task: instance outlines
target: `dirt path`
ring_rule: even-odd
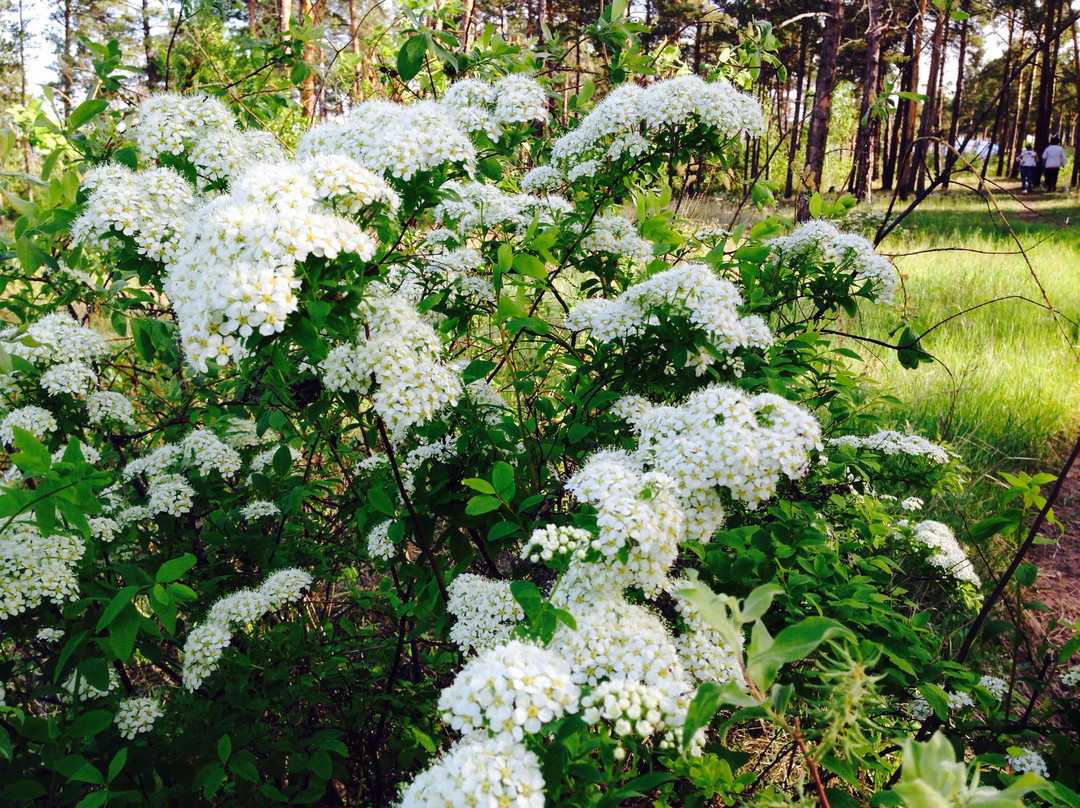
[[[1076,464],[1066,479],[1053,511],[1065,532],[1053,526],[1046,526],[1040,534],[1057,540],[1054,544],[1037,545],[1031,549],[1030,560],[1039,566],[1035,598],[1051,608],[1046,616],[1055,615],[1061,621],[1067,621],[1074,624],[1080,616],[1080,464]],[[1061,644],[1074,633],[1066,627],[1059,627],[1049,633],[1053,644]],[[1039,619],[1045,628],[1048,619]]]

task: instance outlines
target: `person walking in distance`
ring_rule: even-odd
[[[1060,169],[1065,165],[1066,155],[1061,143],[1061,138],[1056,136],[1051,139],[1050,144],[1044,150],[1042,156],[1045,178],[1045,186],[1048,191],[1056,191],[1057,180]]]
[[[1017,159],[1020,164],[1020,174],[1022,189],[1022,193],[1027,193],[1033,189],[1036,170],[1038,165],[1039,159],[1038,153],[1034,150],[1032,144],[1029,142],[1025,144],[1025,149],[1018,155]]]

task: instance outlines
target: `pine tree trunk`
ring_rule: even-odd
[[[302,51],[302,58],[309,69],[300,87],[301,103],[305,117],[310,123],[315,119],[316,108],[315,76],[313,67],[316,60],[315,46],[310,40],[305,40]],[[312,24],[312,0],[300,0],[299,7],[299,12],[304,24]]]
[[[789,144],[789,155],[788,166],[786,174],[784,196],[790,199],[794,190],[794,168],[800,143],[800,138],[803,119],[804,89],[807,82],[807,67],[806,63],[808,39],[808,26],[804,19],[801,26],[796,86],[795,103],[792,115]]]
[[[289,30],[291,24],[292,8],[292,0],[278,0],[278,25],[279,31],[283,33]]]
[[[833,93],[835,88],[837,61],[840,45],[844,8],[844,0],[829,0],[827,7],[827,19],[823,35],[809,131],[807,137],[806,160],[804,179],[807,186],[801,189],[798,198],[796,214],[797,221],[805,221],[810,218],[809,205],[810,192],[819,190],[823,173]]]
[[[1051,127],[1056,79],[1056,55],[1058,48],[1058,41],[1055,36],[1057,18],[1061,0],[1047,0],[1045,7],[1045,17],[1040,37],[1040,71],[1038,91],[1035,108],[1035,149],[1040,155],[1049,143],[1051,135]]]
[[[944,44],[944,34],[947,18],[945,14],[938,12],[931,42],[931,59],[927,87],[927,99],[924,103],[919,126],[918,139],[915,146],[914,167],[917,179],[916,186],[918,192],[923,193],[926,187],[927,157],[931,145],[937,150],[936,135],[940,94],[939,85]]]
[[[1077,92],[1077,98],[1080,99],[1080,45],[1078,45],[1077,24],[1074,20],[1071,29],[1071,36],[1073,48],[1075,81]],[[1080,183],[1080,160],[1074,155],[1070,186],[1076,188]],[[1075,127],[1073,135],[1073,143],[1075,149],[1080,142],[1080,114],[1078,114],[1075,121]]]
[[[897,193],[900,199],[907,200],[914,186],[916,161],[912,157],[917,111],[916,101],[905,101],[904,111],[899,144]],[[911,23],[913,27],[912,40],[912,58],[909,64],[910,75],[907,88],[909,92],[917,92],[919,85],[919,56],[921,52],[924,20],[927,0],[917,0],[915,15]]]
[[[1013,154],[1019,154],[1025,142],[1027,135],[1028,120],[1033,97],[1033,92],[1036,81],[1036,65],[1033,64],[1029,72],[1029,77],[1023,97],[1023,106],[1018,118],[1014,142]],[[1009,172],[1010,178],[1015,178],[1018,174],[1018,166],[1014,163]]]
[[[144,53],[146,62],[146,76],[148,89],[153,90],[157,83],[158,78],[156,61],[153,54],[153,43],[151,35],[148,0],[142,0],[141,7],[141,17]]]
[[[956,148],[958,135],[964,83],[964,75],[967,52],[969,25],[969,19],[965,18],[961,22],[959,45],[957,76],[954,95],[952,100],[948,139],[949,148]],[[968,13],[970,6],[970,0],[962,0],[960,10],[964,13]],[[949,180],[947,176],[942,183],[942,188],[947,189],[949,184]],[[988,146],[987,162],[990,157]]]
[[[869,112],[876,98],[879,79],[881,56],[880,39],[881,29],[881,0],[867,0],[869,24],[866,34],[867,46],[860,111],[860,122],[857,132],[854,159],[855,167],[854,196],[860,201],[871,201],[871,190],[872,164],[874,160],[874,133],[880,121],[869,118]]]

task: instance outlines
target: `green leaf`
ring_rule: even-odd
[[[92,791],[84,797],[76,804],[75,808],[99,808],[107,802],[109,797],[108,791]]]
[[[127,756],[127,747],[122,747],[113,758],[109,765],[107,779],[107,783],[112,783],[121,772],[126,762]]]
[[[92,737],[98,735],[113,723],[113,714],[107,710],[93,710],[78,716],[67,729],[68,734],[74,737]]]
[[[414,78],[422,69],[429,42],[426,37],[418,34],[407,40],[399,50],[397,58],[397,66],[399,75],[402,80],[407,82]]]
[[[118,616],[109,625],[110,642],[113,652],[119,661],[126,661],[132,655],[139,628],[142,622],[142,617],[132,604],[126,604]]]
[[[110,624],[131,601],[132,597],[139,591],[140,587],[131,585],[123,588],[110,600],[96,626],[96,631],[101,631]]]
[[[185,554],[182,556],[165,562],[158,570],[155,576],[155,583],[166,583],[177,580],[197,563],[197,559],[195,555],[191,554]]]
[[[489,481],[479,478],[467,478],[462,481],[464,485],[483,494],[492,495],[496,493],[495,489]]]
[[[509,464],[503,461],[496,461],[493,468],[492,475],[492,480],[494,487],[498,494],[503,500],[508,501],[512,499],[516,488],[514,470]]]
[[[480,515],[494,511],[499,509],[502,505],[499,499],[493,496],[481,495],[470,498],[465,509],[467,515]]]
[[[1035,582],[1038,572],[1038,567],[1035,563],[1025,562],[1019,565],[1015,572],[1015,577],[1019,584],[1023,586],[1032,586]]]
[[[527,253],[519,253],[513,257],[513,267],[519,272],[523,274],[536,279],[543,280],[547,278],[547,271],[544,262],[535,256]]]
[[[542,605],[542,596],[537,586],[530,581],[522,580],[516,580],[511,583],[511,592],[516,601],[520,604],[527,617],[531,617],[539,611]]]
[[[12,456],[12,462],[21,469],[35,476],[39,476],[46,473],[51,467],[51,453],[33,434],[19,427],[13,427],[13,442],[19,453]]]
[[[217,746],[217,754],[220,761],[223,764],[227,762],[231,754],[232,748],[230,735],[223,735],[219,740]]]
[[[752,678],[762,689],[769,688],[782,665],[803,659],[813,652],[820,644],[830,638],[841,637],[850,640],[856,639],[852,631],[838,622],[828,618],[812,616],[782,630],[767,650],[749,657],[746,667]]]
[[[109,107],[108,101],[101,99],[87,99],[78,106],[71,114],[68,120],[68,127],[69,131],[75,131]]]
[[[824,202],[820,194],[815,192],[811,197],[808,203],[808,208],[812,217],[819,218],[822,212]]]
[[[770,607],[775,596],[783,592],[783,588],[773,582],[756,587],[743,602],[741,608],[741,620],[744,624],[756,621],[766,613]]]

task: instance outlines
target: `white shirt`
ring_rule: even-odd
[[[1032,167],[1037,165],[1038,159],[1038,154],[1032,149],[1025,149],[1019,156],[1020,165],[1024,167]]]
[[[1045,148],[1042,156],[1045,168],[1060,168],[1064,166],[1066,159],[1065,151],[1061,145],[1052,144]]]

